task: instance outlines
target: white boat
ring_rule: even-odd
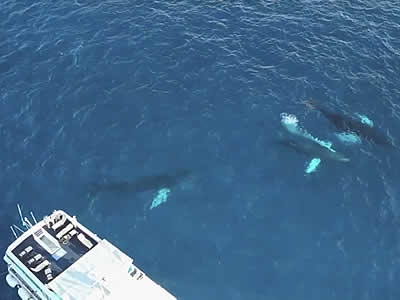
[[[19,297],[24,300],[99,300],[120,299],[177,300],[174,296],[152,280],[134,264],[131,258],[105,239],[100,238],[68,214],[61,210],[54,211],[51,215],[45,217],[38,223],[31,212],[32,222],[22,216],[21,208],[17,205],[24,230],[15,225],[10,227],[17,239],[7,248],[4,259],[8,266],[8,272],[6,280],[10,287],[17,289]]]

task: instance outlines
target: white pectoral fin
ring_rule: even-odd
[[[373,121],[368,118],[367,116],[357,113],[355,115],[360,119],[362,123],[367,125],[371,127],[375,126],[374,125]]]
[[[319,158],[313,158],[307,165],[305,169],[305,173],[308,174],[312,173],[316,171],[321,162],[321,159]]]

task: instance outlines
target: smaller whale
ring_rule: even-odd
[[[316,157],[321,159],[338,161],[339,162],[348,162],[351,160],[341,153],[336,151],[332,151],[325,147],[319,144],[307,139],[296,140],[287,138],[289,139],[282,139],[278,141],[278,144],[285,147],[295,151],[295,152],[308,155],[312,157]]]
[[[365,117],[355,113],[354,117],[330,111],[324,108],[319,104],[312,100],[308,100],[304,102],[307,107],[311,109],[319,111],[327,119],[335,126],[338,131],[349,134],[353,133],[362,138],[368,141],[376,144],[385,145],[392,145],[392,144],[388,137],[380,131],[377,128],[373,127],[373,123]]]

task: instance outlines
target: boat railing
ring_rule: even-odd
[[[17,207],[20,219],[22,226],[25,229],[22,229],[18,226],[14,224],[11,225],[10,228],[12,232],[16,239],[25,232],[25,231],[30,229],[33,225],[31,221],[26,217],[23,216],[22,210],[19,204],[17,204]],[[30,215],[34,224],[37,224],[37,221],[32,211],[31,210]]]

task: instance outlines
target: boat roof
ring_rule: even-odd
[[[118,299],[131,298],[140,299],[175,300],[177,299],[142,273],[142,276],[133,276],[131,270],[135,268],[132,264],[132,259],[110,243],[104,239],[51,282],[47,285],[64,300],[79,300]]]

